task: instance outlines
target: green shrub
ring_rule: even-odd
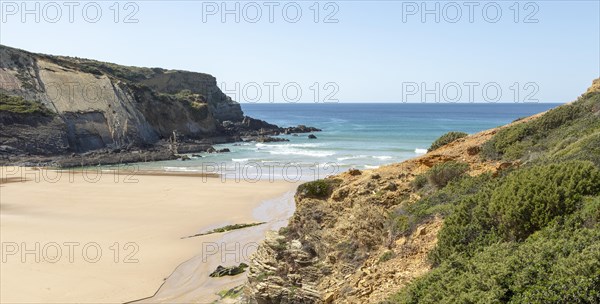
[[[427,184],[428,182],[427,175],[425,174],[421,174],[416,176],[415,177],[410,183],[413,188],[417,190],[424,188]]]
[[[501,159],[513,145],[517,145],[525,138],[533,132],[529,123],[522,123],[510,127],[504,128],[497,132],[495,136],[490,140],[483,144],[481,155],[484,159],[495,160]],[[522,153],[522,145],[521,148],[512,148],[512,157],[520,157],[520,153]]]
[[[174,94],[176,98],[181,99],[188,99],[191,97],[193,97],[194,93],[192,93],[192,91],[188,89],[185,89],[178,92],[179,93]]]
[[[468,134],[463,132],[457,132],[453,131],[445,134],[441,136],[433,142],[431,146],[428,150],[428,151],[432,151],[437,149],[454,141],[461,138],[468,136]]]
[[[388,247],[391,247],[393,243],[396,239],[399,236],[407,234],[410,230],[415,221],[414,217],[406,212],[406,208],[400,208],[396,209],[388,215],[387,220],[385,224],[386,229],[390,238],[388,241]]]
[[[557,147],[556,152],[552,154],[554,161],[565,161],[578,159],[581,160],[587,160],[593,162],[596,166],[600,167],[600,132],[596,132],[588,135],[580,135],[570,142],[565,141],[561,142],[562,145]]]
[[[496,148],[494,139],[492,139],[482,144],[481,148],[480,157],[484,160],[498,160],[502,159],[502,155]]]
[[[558,216],[572,213],[579,208],[583,196],[600,193],[600,171],[588,162],[573,161],[559,164],[541,165],[515,171],[496,183],[490,183],[480,189],[476,195],[462,199],[452,214],[447,218],[443,227],[438,236],[438,244],[430,255],[434,263],[439,264],[454,254],[464,254],[469,255],[475,252],[480,248],[497,241],[522,241],[534,232],[544,227]]]
[[[598,303],[600,298],[600,230],[598,226],[592,228],[577,228],[576,222],[571,228],[556,221],[554,225],[548,227],[533,236],[524,243],[496,243],[484,249],[471,258],[457,255],[419,279],[412,282],[407,288],[391,297],[388,303]]]
[[[490,213],[494,218],[498,229],[505,239],[523,240],[529,235],[543,227],[560,214],[569,214],[578,209],[582,196],[595,194],[600,192],[600,172],[591,163],[585,162],[573,161],[567,163],[545,166],[537,166],[530,169],[516,172],[494,191],[490,203]]]
[[[138,81],[143,80],[153,73],[152,69],[147,68],[123,66],[111,63],[101,62],[93,60],[82,59],[75,62],[69,62],[66,64],[71,64],[75,63],[75,66],[84,72],[91,73],[96,75],[100,75],[107,74],[111,76],[120,78],[124,80],[131,81]]]
[[[409,286],[390,298],[387,303],[542,303],[598,303],[600,296],[600,228],[598,220],[600,214],[600,196],[585,200],[581,209],[570,215],[562,215],[556,218],[544,228],[532,235],[523,242],[497,242],[481,249],[470,258],[464,255],[453,255],[442,264],[424,276],[412,282]]]
[[[538,119],[533,122],[533,123],[539,130],[543,131],[547,131],[559,128],[574,121],[578,118],[586,114],[586,107],[583,103],[579,102],[572,104],[558,107],[549,111]]]
[[[435,268],[390,298],[389,303],[600,303],[600,169],[600,118],[600,93],[590,93],[571,104],[552,110],[538,118],[502,129],[489,141],[482,146],[481,156],[490,159],[521,159],[525,165],[495,177],[479,178],[471,177],[457,178],[442,189],[424,194],[424,198],[396,213],[406,219],[408,229],[432,214],[446,214],[443,227],[438,234],[438,243],[429,256]]]
[[[469,168],[469,164],[452,161],[439,164],[432,167],[427,173],[427,179],[430,184],[435,187],[439,189],[444,187],[451,181],[455,180],[459,178],[465,174]]]
[[[594,109],[600,105],[600,94],[588,94],[572,104],[564,105],[551,110],[536,119],[506,127],[498,131],[491,140],[483,144],[481,155],[482,159],[497,160],[504,159],[508,160],[523,159],[527,161],[531,160],[552,158],[554,153],[562,153],[557,147],[568,144],[565,139],[580,138],[600,132],[600,120],[594,113]],[[587,150],[593,147],[586,147]],[[593,158],[588,158],[594,162]]]
[[[474,177],[467,176],[450,183],[442,189],[425,196],[416,202],[402,205],[388,215],[388,220],[386,226],[391,237],[389,245],[399,236],[408,235],[413,232],[416,227],[425,221],[437,215],[445,217],[451,214],[455,206],[460,200],[478,193],[482,186],[492,182],[492,176],[489,174],[484,174]]]
[[[82,65],[80,68],[82,72],[89,73],[100,76],[103,75],[102,71],[101,71],[97,68],[93,66],[90,66]]]
[[[485,245],[496,242],[500,239],[495,232],[491,218],[483,202],[488,202],[492,190],[490,186],[484,186],[476,195],[468,197],[462,199],[454,209],[451,215],[446,218],[443,227],[438,234],[438,243],[434,249],[430,252],[430,259],[434,265],[438,265],[455,255],[460,254],[469,256]]]
[[[332,190],[335,185],[339,184],[339,180],[331,179],[321,179],[309,182],[300,185],[297,190],[297,194],[305,197],[320,198],[325,198],[330,195]]]
[[[494,138],[494,144],[496,149],[502,153],[503,153],[512,145],[522,140],[533,132],[531,124],[523,123],[514,126],[502,129],[498,132]]]
[[[16,96],[0,93],[0,111],[4,111],[9,112],[23,114],[31,114],[35,113],[45,115],[52,115],[52,112],[45,107],[42,103],[34,101],[27,100],[20,96]]]
[[[378,262],[381,263],[391,260],[394,256],[394,252],[390,250],[389,250],[385,252],[380,256]]]

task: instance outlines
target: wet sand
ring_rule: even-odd
[[[282,196],[264,202],[254,210],[254,217],[267,224],[232,231],[218,235],[199,236],[204,239],[201,252],[189,260],[181,264],[165,282],[153,297],[142,300],[138,303],[211,303],[221,297],[215,295],[220,291],[224,291],[245,283],[247,277],[246,272],[236,276],[228,276],[217,278],[212,278],[207,275],[215,270],[219,265],[226,266],[238,265],[242,263],[249,263],[249,259],[265,236],[266,232],[270,230],[276,230],[286,225],[294,210],[294,191],[290,191]]]

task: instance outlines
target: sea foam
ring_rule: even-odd
[[[387,160],[392,159],[392,156],[387,156],[383,155],[385,156],[373,156],[373,158],[381,160]]]
[[[426,149],[417,148],[413,151],[417,154],[425,154],[429,151]]]

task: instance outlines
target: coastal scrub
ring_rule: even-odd
[[[429,149],[428,150],[429,152],[437,149],[441,147],[457,140],[464,137],[468,136],[468,134],[464,132],[460,132],[452,131],[441,136],[433,142]]]

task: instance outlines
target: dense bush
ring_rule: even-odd
[[[482,202],[488,201],[492,191],[492,187],[485,185],[476,195],[463,198],[454,209],[451,215],[446,218],[443,227],[438,234],[438,243],[434,249],[430,253],[430,258],[434,265],[438,265],[452,256],[456,254],[460,254],[469,255],[486,245],[499,240],[492,224],[492,220],[488,212],[486,207]]]
[[[492,194],[489,206],[489,211],[495,222],[494,224],[505,239],[521,241],[529,235],[545,226],[558,215],[571,213],[578,209],[582,196],[595,194],[600,192],[600,172],[591,163],[585,162],[572,161],[567,163],[533,167],[529,169],[515,172],[499,187]]]
[[[319,198],[324,198],[328,197],[331,193],[333,186],[339,184],[339,180],[331,179],[321,179],[309,182],[300,185],[297,189],[297,195],[306,197]]]
[[[556,129],[565,125],[571,123],[581,116],[585,115],[588,110],[588,106],[581,102],[572,104],[558,107],[549,111],[538,119],[533,122],[536,128],[543,132],[551,130]]]
[[[507,158],[511,159],[519,157],[522,153],[524,148],[520,145],[522,140],[533,132],[531,124],[524,123],[526,124],[520,124],[500,130],[497,134],[492,141],[493,142],[493,146],[500,156],[508,153]]]
[[[388,220],[386,227],[391,237],[390,244],[394,241],[396,237],[412,233],[417,226],[432,217],[438,215],[444,217],[449,215],[460,200],[478,193],[483,185],[493,182],[491,174],[484,174],[474,177],[467,176],[450,183],[442,189],[425,196],[416,202],[409,204],[402,204],[395,210],[388,215]]]
[[[393,296],[389,301],[395,303],[527,303],[597,303],[600,299],[600,291],[598,287],[600,282],[600,229],[597,218],[600,213],[600,196],[587,201],[582,209],[573,214],[558,217],[545,228],[534,234],[523,243],[507,242],[490,245],[470,258],[456,254],[443,264],[412,284],[402,292]]]
[[[553,158],[553,154],[562,152],[558,148],[577,148],[581,146],[576,140],[600,132],[600,120],[594,110],[600,106],[600,94],[588,94],[572,104],[564,105],[549,111],[538,118],[501,129],[491,140],[483,144],[481,156],[485,159],[497,160],[501,159],[512,160],[526,158],[542,159]],[[594,162],[593,158],[588,158]]]
[[[82,65],[80,68],[82,72],[89,73],[100,76],[103,75],[102,71],[101,71],[97,68],[93,66],[90,66]]]
[[[586,135],[582,134],[579,136],[574,136],[566,138],[559,144],[556,146],[555,151],[552,156],[553,161],[565,161],[577,159],[590,161],[596,164],[596,166],[600,167],[600,130]]]
[[[468,136],[468,134],[463,132],[457,132],[453,131],[445,134],[440,137],[434,141],[428,151],[432,151],[437,149],[454,141],[461,138]]]
[[[386,262],[394,257],[394,252],[389,250],[385,252],[384,252],[380,257],[378,261],[380,263]]]
[[[32,114],[34,113],[46,115],[50,115],[53,113],[47,109],[44,105],[39,102],[26,100],[22,97],[9,95],[2,93],[0,93],[0,111],[4,111],[9,112],[23,114]]]
[[[417,190],[424,188],[427,184],[428,182],[427,175],[425,174],[420,174],[416,176],[415,177],[410,183],[413,188]]]
[[[537,166],[516,171],[495,183],[490,183],[480,189],[477,195],[465,198],[458,205],[452,214],[446,219],[445,224],[438,236],[438,245],[432,253],[432,259],[437,265],[454,254],[471,254],[481,247],[497,241],[521,241],[534,232],[544,227],[558,215],[571,213],[578,209],[583,196],[600,193],[600,171],[588,162],[573,161],[567,163]]]
[[[52,56],[39,54],[37,55],[48,61],[65,67],[69,67],[80,71],[97,75],[106,75],[110,77],[116,77],[129,82],[133,82],[147,79],[154,74],[158,74],[162,69],[128,66],[124,66],[112,63],[98,61],[94,60],[75,57],[59,56]]]
[[[439,164],[432,167],[427,173],[427,179],[429,183],[433,186],[437,188],[442,188],[446,186],[449,182],[455,180],[459,178],[465,174],[469,168],[469,164],[452,161]]]
[[[426,197],[394,214],[401,215],[407,227],[432,214],[445,214],[444,225],[438,234],[438,243],[429,256],[435,268],[390,298],[391,303],[600,303],[600,169],[600,93],[586,94],[575,103],[552,110],[538,118],[502,129],[489,141],[483,145],[481,156],[494,159],[522,159],[524,166],[503,172],[499,176],[479,179],[472,177],[459,178],[442,189],[431,192],[420,191]]]
[[[96,61],[94,60],[81,59],[77,61],[76,66],[84,72],[91,73],[97,75],[107,74],[116,77],[126,80],[131,81],[137,81],[145,79],[154,72],[148,68],[120,66],[116,64]]]
[[[600,226],[588,227],[582,226],[588,219],[581,213],[554,220],[551,225],[535,234],[522,243],[507,242],[490,245],[470,258],[457,254],[443,264],[412,284],[401,292],[391,297],[390,303],[599,303],[600,297]],[[589,214],[600,213],[599,203],[600,199],[596,198],[595,208]]]
[[[206,98],[199,94],[194,93],[190,90],[186,89],[174,94],[170,95],[178,102],[180,102],[187,106],[190,111],[198,116],[199,119],[204,119],[208,114],[208,106],[206,102]]]
[[[502,159],[502,155],[498,150],[495,145],[495,143],[494,139],[492,139],[482,144],[481,148],[481,152],[480,155],[483,160],[498,160]]]

